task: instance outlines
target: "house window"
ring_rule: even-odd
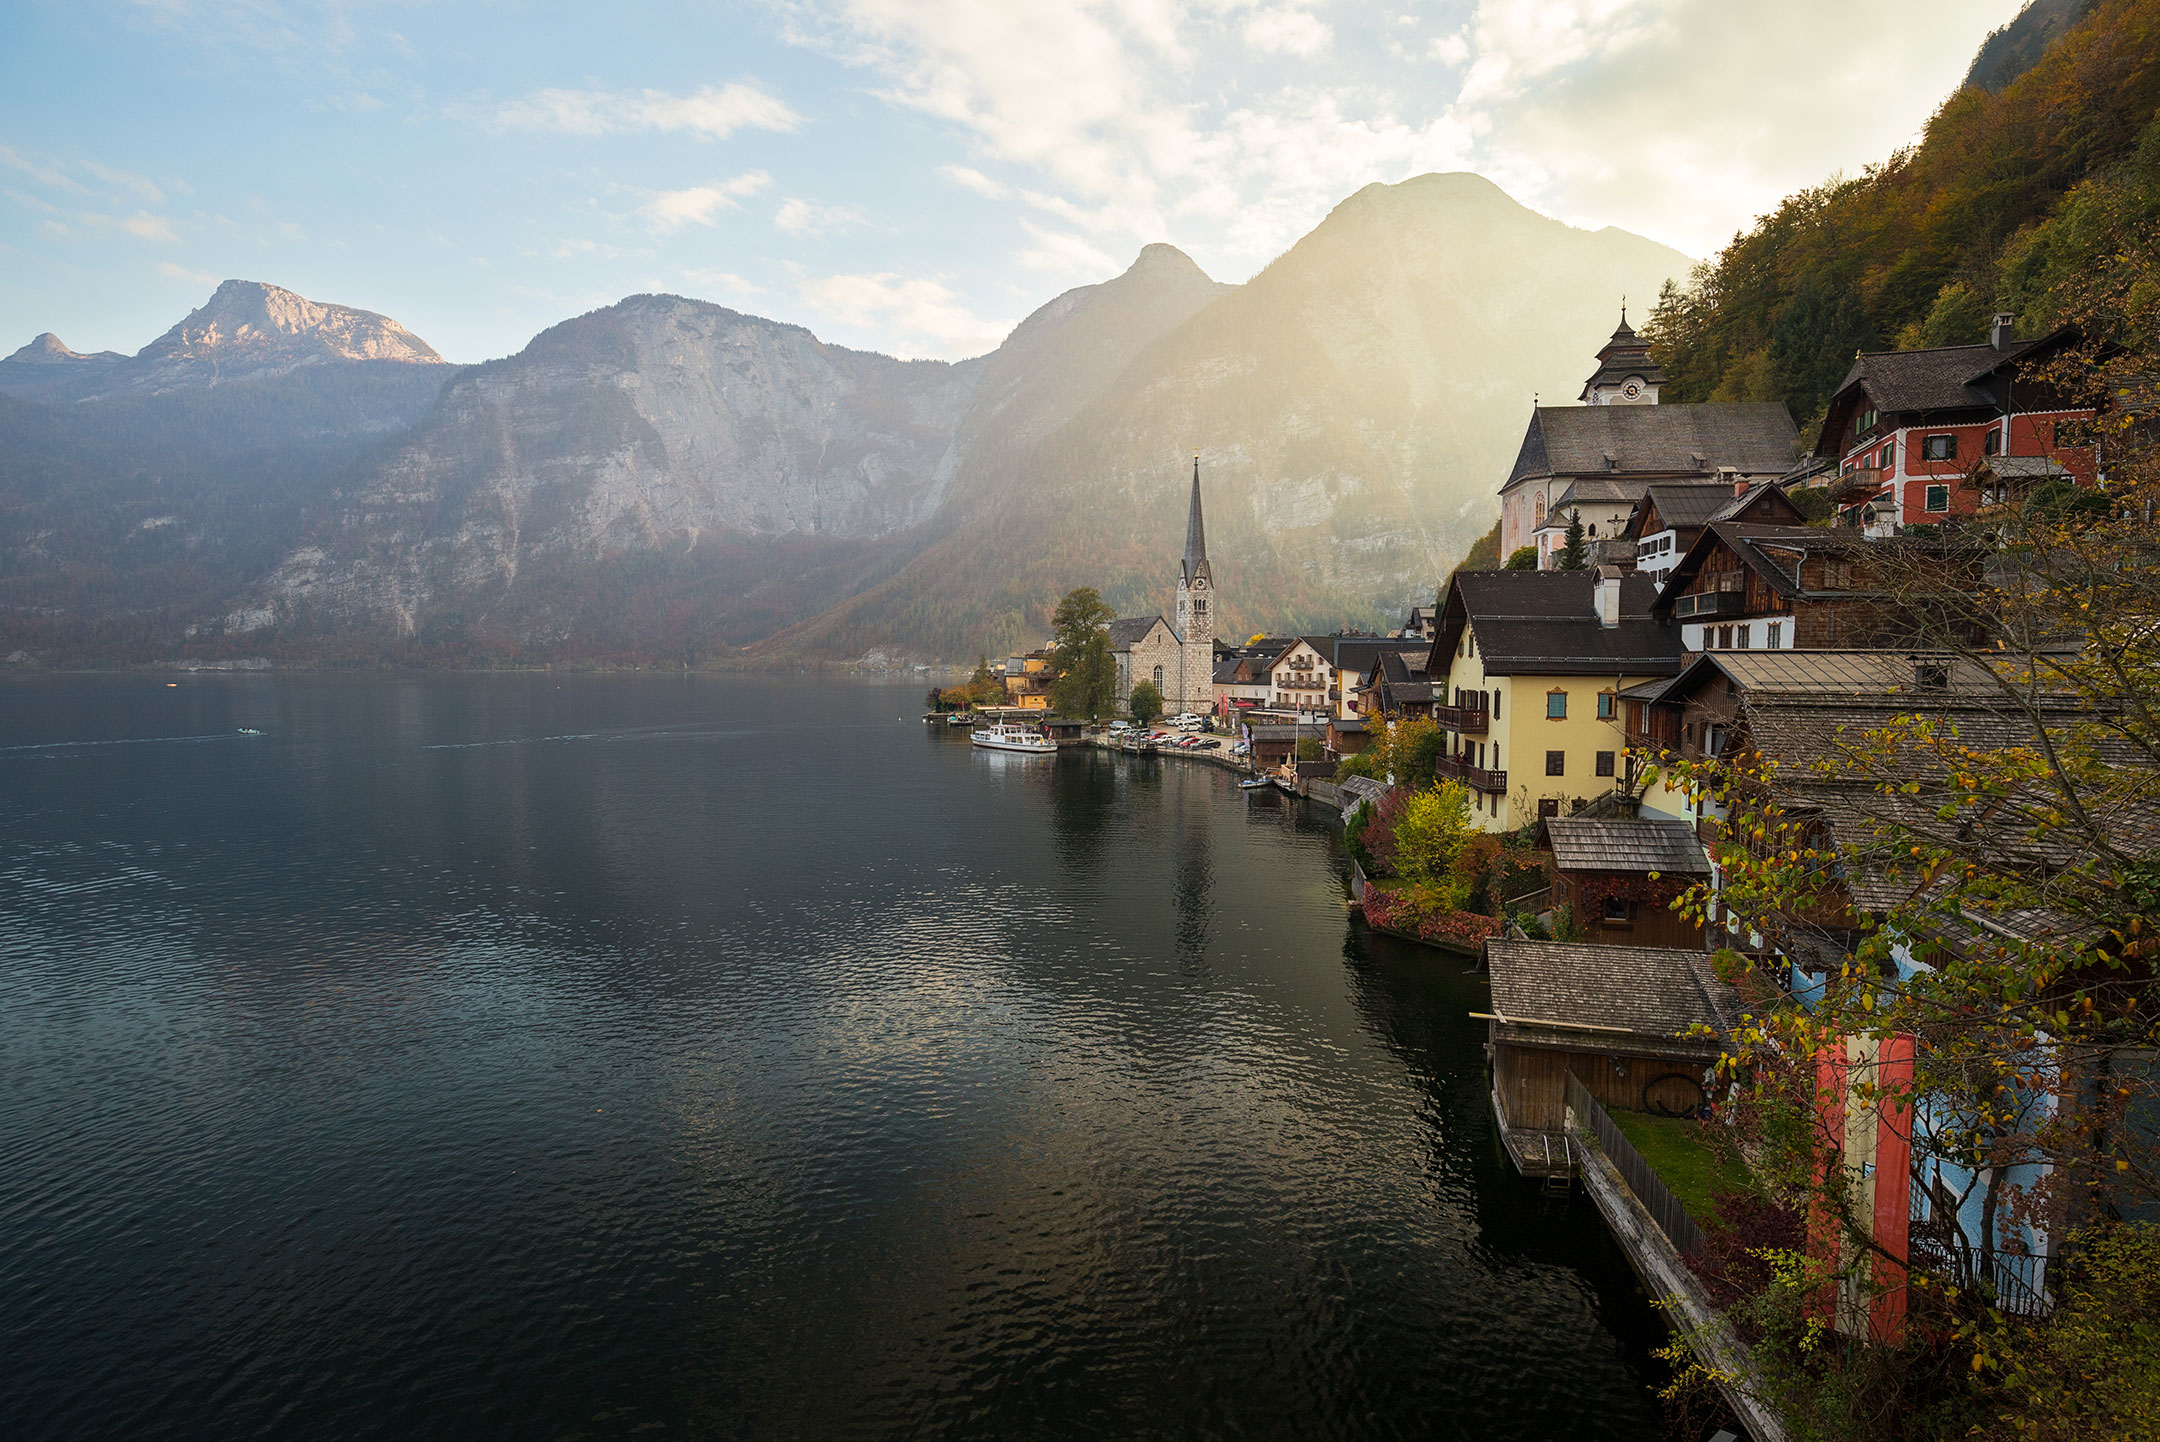
[[[1546,754],[1545,775],[1557,777],[1565,775],[1565,750],[1548,750]]]
[[[1615,771],[1616,753],[1608,750],[1595,752],[1595,772],[1598,777],[1614,777]]]
[[[1894,468],[1895,452],[1895,443],[1893,442],[1884,446],[1877,457],[1878,468],[1888,470]]]
[[[1567,715],[1567,693],[1563,690],[1556,689],[1549,692],[1547,698],[1547,719],[1565,719]]]
[[[2005,483],[1998,481],[1983,483],[1979,490],[1979,501],[1982,506],[1994,507],[2006,504],[2008,499],[2008,488]]]
[[[1625,898],[1608,894],[1601,899],[1601,920],[1610,923],[1630,921],[1630,902]]]
[[[1496,721],[1500,720],[1500,704],[1502,692],[1495,690],[1492,694],[1492,719]]]
[[[1617,713],[1617,696],[1613,691],[1600,692],[1597,698],[1597,711],[1598,719],[1608,721],[1613,720]]]
[[[1749,649],[1751,628],[1749,624],[1741,624],[1735,627],[1735,633],[1736,645],[1738,649]]]
[[[1933,513],[1948,512],[1950,489],[1947,485],[1930,485],[1925,488],[1925,510]]]
[[[1540,819],[1559,816],[1559,798],[1541,798],[1537,804],[1537,813]]]
[[[2002,447],[2002,438],[1999,430],[1992,427],[1983,435],[1983,456],[1993,456],[2001,453]]]
[[[1957,453],[1957,437],[1953,434],[1926,436],[1922,442],[1922,459],[1928,461],[1955,460]]]
[[[1769,622],[1767,626],[1767,639],[1766,644],[1769,649],[1777,649],[1782,647],[1782,622]]]
[[[1717,627],[1718,649],[1730,649],[1732,644],[1732,629],[1729,625]]]

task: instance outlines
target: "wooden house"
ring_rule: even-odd
[[[1873,645],[1889,637],[1901,620],[1880,590],[1871,589],[1876,571],[1868,542],[1853,532],[1806,526],[1714,521],[1706,526],[1667,578],[1650,610],[1653,618],[1680,631],[1680,649],[1691,654],[1713,650],[1831,649]]]
[[[1576,938],[1595,945],[1701,949],[1703,928],[1669,908],[1675,898],[1710,874],[1709,859],[1691,824],[1677,819],[1633,817],[1629,818],[1553,817],[1544,823],[1554,866],[1553,905],[1570,913]]]
[[[1634,567],[1662,584],[1710,523],[1720,521],[1746,521],[1775,524],[1803,524],[1804,517],[1780,485],[1772,482],[1653,482],[1633,508],[1621,533],[1632,544]]]
[[[1572,1072],[1606,1109],[1691,1116],[1708,1098],[1705,1081],[1742,1009],[1738,992],[1715,975],[1708,952],[1663,948],[1624,948],[1497,939],[1485,943],[1485,961],[1491,980],[1491,1011],[1480,1015],[1488,1022],[1493,1108],[1510,1158],[1524,1175],[1547,1175],[1567,1167],[1563,1130],[1567,1076]],[[1687,1035],[1702,1026],[1708,1035]]]

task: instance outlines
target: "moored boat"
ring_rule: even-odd
[[[1058,747],[1055,741],[1027,727],[1007,723],[974,730],[971,735],[972,744],[980,748],[1031,754],[1053,754]]]

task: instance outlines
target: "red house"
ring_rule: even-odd
[[[1814,448],[1818,457],[1837,457],[1840,471],[1831,488],[1843,523],[1876,534],[1976,513],[1985,499],[1973,475],[1987,457],[2018,457],[2053,463],[2082,485],[2094,481],[2097,457],[2080,424],[2094,413],[2071,403],[2039,373],[2042,364],[2078,337],[2068,327],[2036,340],[2012,340],[2010,316],[1998,315],[1987,344],[1859,354],[1830,403]]]

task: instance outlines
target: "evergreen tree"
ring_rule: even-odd
[[[1144,679],[1134,683],[1128,702],[1130,712],[1134,720],[1144,725],[1152,723],[1162,715],[1165,703],[1162,693],[1152,680]]]
[[[1563,548],[1555,559],[1555,569],[1574,571],[1584,569],[1588,558],[1587,545],[1583,523],[1578,510],[1572,510]]]

